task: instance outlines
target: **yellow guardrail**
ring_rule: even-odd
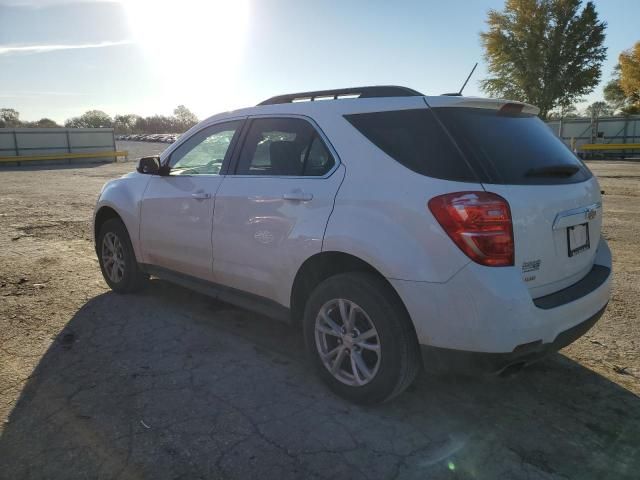
[[[78,158],[92,158],[115,157],[113,158],[122,157],[128,157],[128,151],[99,151],[101,152],[69,153],[50,155],[13,156],[8,156],[0,157],[0,163],[29,161],[46,160],[62,160]]]
[[[629,143],[625,144],[621,143],[613,143],[609,144],[584,144],[578,147],[578,150],[585,151],[608,150],[621,150],[640,149],[640,143]]]

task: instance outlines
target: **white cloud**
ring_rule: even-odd
[[[131,44],[133,42],[129,40],[125,40],[121,41],[110,41],[97,43],[81,44],[51,44],[29,45],[0,45],[0,55],[23,54],[30,54],[45,53],[57,51],[99,48],[103,48],[115,46]]]

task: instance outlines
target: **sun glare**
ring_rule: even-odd
[[[243,54],[247,32],[249,12],[248,2],[244,0],[185,0],[168,2],[148,0],[126,0],[124,4],[134,41],[142,48],[166,95],[197,110],[212,108],[224,104],[225,90],[232,84]]]

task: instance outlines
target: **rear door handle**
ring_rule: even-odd
[[[211,194],[210,193],[202,192],[196,192],[191,194],[192,198],[200,200],[208,199],[211,198]]]
[[[307,193],[299,190],[296,190],[291,192],[283,194],[283,199],[291,201],[309,201],[313,199],[313,195],[311,193]]]

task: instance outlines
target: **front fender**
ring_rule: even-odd
[[[137,173],[133,173],[121,178],[110,181],[104,186],[96,205],[93,218],[94,232],[96,231],[95,226],[96,217],[101,208],[107,207],[112,209],[119,215],[126,227],[133,247],[136,258],[139,262],[143,261],[142,249],[140,243],[140,205],[151,176]]]

